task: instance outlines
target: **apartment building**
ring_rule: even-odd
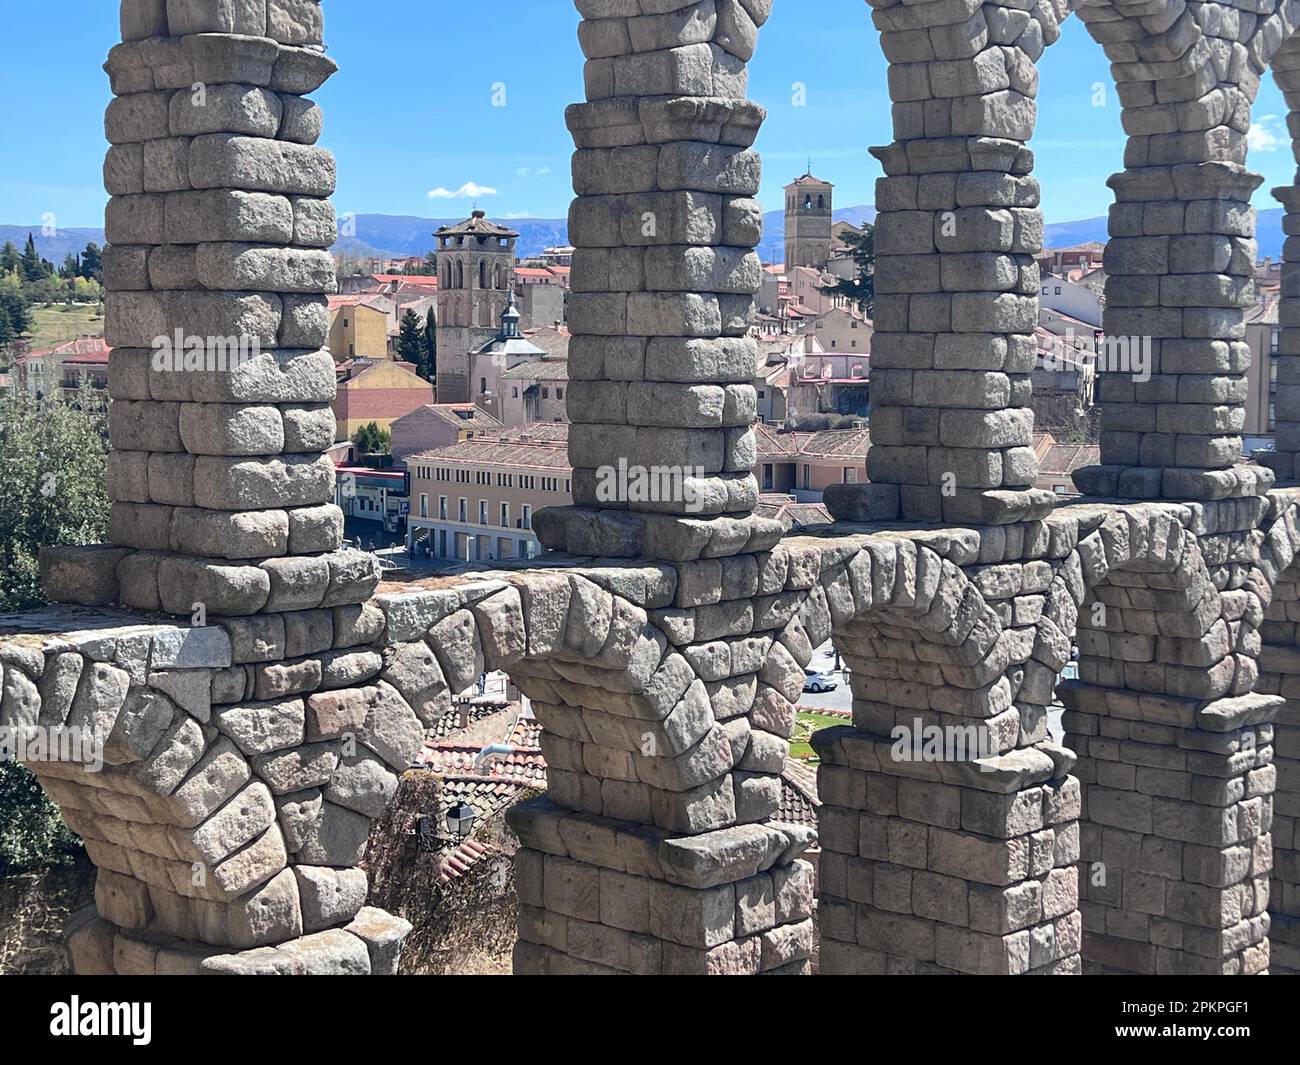
[[[778,432],[771,426],[759,422],[755,427],[758,449],[758,462],[755,470],[761,492],[789,495],[801,503],[821,502],[824,489],[829,485],[840,483],[867,483],[866,457],[870,444],[869,430],[865,429],[831,429],[812,432]]]
[[[328,297],[330,320],[328,347],[337,362],[355,358],[383,359],[388,357],[391,325],[394,320],[395,306],[391,300],[379,294],[361,294],[357,295],[337,295]]]
[[[406,457],[410,486],[407,548],[416,555],[427,551],[432,558],[474,562],[533,557],[543,550],[532,528],[533,514],[546,507],[572,504],[571,471],[567,453],[567,425],[545,424],[504,430],[493,436],[470,439]]]

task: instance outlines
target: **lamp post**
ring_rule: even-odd
[[[446,835],[438,831],[438,819],[432,814],[421,814],[415,821],[415,832],[418,850],[422,853],[436,853],[448,844],[457,845],[470,834],[477,817],[477,811],[467,803],[457,801],[449,808],[445,816]]]

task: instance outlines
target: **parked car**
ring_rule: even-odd
[[[838,681],[830,674],[806,668],[803,692],[821,693],[835,690],[838,686]]]

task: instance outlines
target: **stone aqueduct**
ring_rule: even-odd
[[[1300,446],[1300,333],[1294,276],[1284,274],[1277,447],[1263,465],[1238,465],[1247,355],[1242,328],[1255,259],[1245,136],[1259,77],[1270,67],[1294,107],[1300,104],[1299,5],[1274,1],[1099,0],[1076,9],[1110,59],[1129,139],[1110,217],[1106,333],[1152,338],[1153,374],[1104,374],[1102,465],[1078,475],[1085,499],[1063,506],[1036,489],[1029,388],[1042,224],[1030,150],[1038,61],[1072,7],[1056,0],[872,2],[889,70],[896,140],[880,150],[870,483],[829,494],[836,523],[799,538],[756,516],[754,346],[746,337],[760,274],[759,160],[751,147],[765,112],[745,98],[745,69],[772,0],[578,0],[588,99],[567,112],[576,144],[569,406],[576,506],[537,516],[548,554],[523,566],[382,592],[372,557],[343,549],[326,446],[334,439],[324,294],[333,289],[334,160],[316,145],[322,116],[307,96],[335,71],[311,0],[123,0],[123,42],[109,53],[107,284],[112,397],[111,546],[49,549],[42,563],[55,609],[4,620],[2,719],[8,726],[78,725],[106,741],[104,771],[39,760],[32,765],[99,867],[97,909],[68,935],[76,969],[104,973],[392,972],[408,924],[369,906],[359,859],[368,831],[433,719],[485,668],[508,670],[544,722],[549,796],[514,809],[521,929],[514,970],[529,973],[806,973],[814,946],[808,832],[773,820],[804,664],[828,637],[853,668],[853,725],[820,732],[819,965],[823,973],[1272,973],[1300,971],[1300,561],[1300,492],[1290,487]],[[598,469],[618,463],[698,467],[693,506],[603,501]],[[182,335],[254,338],[262,351],[233,367],[154,364],[153,338]],[[967,758],[900,760],[889,733],[917,723],[978,730],[987,747]],[[1054,690],[1066,705],[1064,746],[1046,732]],[[1077,643],[1079,679],[1056,681]],[[1298,213],[1300,191],[1277,192]]]

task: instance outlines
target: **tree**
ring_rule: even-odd
[[[57,808],[45,794],[34,774],[24,766],[7,760],[0,760],[0,876],[65,864],[75,859],[81,849],[78,839],[66,826]]]
[[[47,265],[36,250],[33,235],[29,232],[26,244],[21,257],[20,273],[24,281],[32,282],[39,281],[48,276]]]
[[[377,423],[373,421],[362,426],[352,438],[360,456],[380,455],[389,453],[391,449],[391,435],[387,430],[383,430],[378,427]]]
[[[59,270],[59,275],[66,279],[71,279],[80,276],[81,268],[80,256],[74,252],[68,252],[65,256],[63,263]]]
[[[17,248],[11,241],[6,241],[0,252],[0,274],[5,274],[19,272],[21,265],[21,258]]]
[[[88,242],[81,255],[81,269],[80,276],[89,280],[100,281],[102,270],[102,249],[94,242]]]
[[[874,227],[865,223],[859,231],[846,230],[843,239],[855,262],[855,278],[841,280],[828,291],[848,297],[865,316],[871,317],[873,313],[874,295]]]
[[[428,311],[425,322],[423,338],[423,357],[420,364],[419,375],[430,382],[436,382],[437,358],[437,326],[435,310],[431,305]]]
[[[422,338],[419,318],[412,310],[407,309],[400,320],[397,347],[397,352],[400,360],[418,366],[422,357]]]
[[[12,390],[0,403],[0,451],[6,458],[0,465],[0,611],[15,611],[44,603],[37,562],[38,550],[44,546],[101,542],[106,535],[109,506],[106,493],[107,429],[100,396],[86,384],[72,402],[66,402],[57,388],[40,403],[22,389]]]
[[[5,311],[10,323],[13,339],[30,332],[34,326],[27,297],[16,274],[0,275],[0,305]]]

